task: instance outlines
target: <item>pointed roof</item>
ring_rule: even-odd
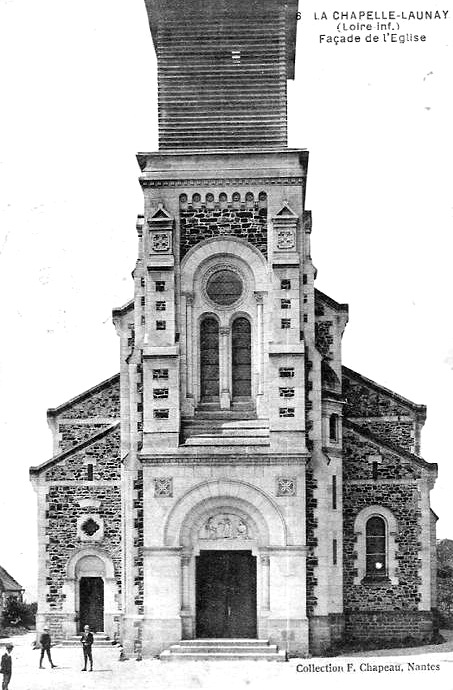
[[[387,440],[383,441],[381,437],[373,433],[357,424],[353,423],[350,419],[344,418],[343,421],[343,426],[366,439],[373,442],[381,448],[413,462],[420,467],[434,473],[437,477],[438,463],[431,463],[405,449],[398,446]]]
[[[120,374],[118,373],[99,383],[93,387],[84,391],[78,395],[55,408],[49,408],[47,411],[47,417],[53,417],[59,415],[67,409],[78,403],[82,402],[87,398],[96,393],[106,388],[115,383],[119,382]]]
[[[416,412],[420,422],[424,422],[426,418],[426,406],[422,404],[418,404],[404,397],[374,381],[343,365],[342,370],[343,374],[346,378],[350,378],[371,388],[377,392],[386,395],[405,406],[410,408]]]
[[[120,427],[120,422],[116,422],[108,426],[81,442],[63,451],[62,452],[37,466],[33,466],[28,469],[31,476],[37,475],[59,463],[61,461],[69,457],[99,441]]]

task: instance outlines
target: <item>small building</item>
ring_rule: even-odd
[[[6,602],[9,598],[13,598],[20,602],[23,601],[24,588],[0,565],[0,613],[4,609]]]

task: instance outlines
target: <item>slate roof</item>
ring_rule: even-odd
[[[0,565],[0,589],[4,592],[13,591],[17,591],[21,592],[25,589]]]

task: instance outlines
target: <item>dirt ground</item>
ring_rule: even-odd
[[[302,659],[293,659],[286,663],[258,661],[164,663],[154,659],[141,661],[131,660],[120,662],[118,647],[93,649],[94,671],[82,673],[82,654],[79,648],[54,647],[52,651],[53,659],[58,668],[51,670],[46,662],[45,670],[39,670],[39,651],[32,649],[34,633],[12,638],[13,650],[13,674],[9,690],[146,690],[189,690],[201,688],[207,690],[274,689],[281,690],[326,688],[334,690],[365,690],[382,690],[383,682],[386,690],[432,686],[436,690],[453,690],[453,631],[443,632],[446,642],[439,645],[397,650],[382,650],[341,657]],[[2,653],[6,640],[0,640]]]

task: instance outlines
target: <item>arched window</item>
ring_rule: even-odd
[[[329,420],[329,440],[334,442],[338,441],[338,415],[336,414],[331,414]]]
[[[367,520],[366,525],[366,576],[374,578],[386,576],[387,572],[386,535],[386,525],[383,518],[375,515]]]
[[[249,398],[251,395],[251,328],[250,323],[245,317],[239,317],[234,320],[232,327],[232,394],[233,398]]]
[[[202,322],[200,328],[200,370],[201,399],[208,402],[218,400],[219,394],[219,326],[217,320],[212,317],[207,317]]]
[[[356,565],[356,571],[354,577],[354,584],[358,585],[365,581],[371,582],[386,578],[393,584],[398,584],[397,567],[398,563],[397,559],[398,547],[396,540],[399,530],[397,521],[393,513],[386,507],[379,505],[369,505],[361,510],[357,515],[354,522],[354,526]]]

